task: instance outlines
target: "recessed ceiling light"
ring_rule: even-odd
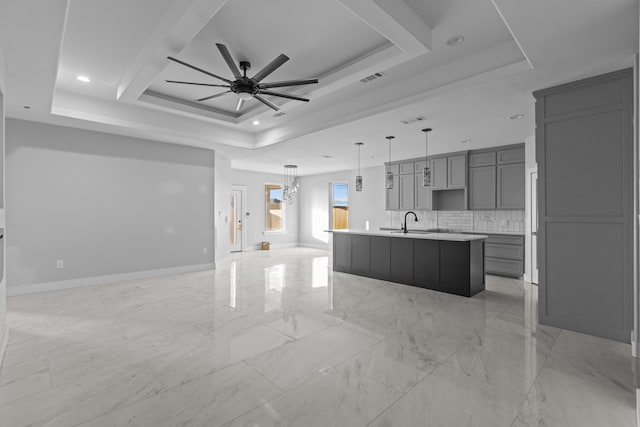
[[[329,159],[334,158],[334,156],[330,155],[321,155],[322,158]]]
[[[456,46],[461,44],[464,40],[464,36],[460,35],[455,35],[457,36],[450,37],[446,42],[447,45],[452,46]]]
[[[462,140],[461,143],[464,144],[471,142],[471,140],[469,139],[464,139],[466,140]]]
[[[260,123],[260,121],[256,120],[255,120],[251,123],[254,125],[259,125]]]
[[[79,75],[75,78],[78,80],[84,83],[88,83],[91,82],[90,78],[86,76],[82,75]]]
[[[509,118],[513,120],[515,120],[522,119],[524,116],[524,114],[516,114],[509,117]]]

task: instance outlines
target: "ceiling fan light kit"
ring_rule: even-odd
[[[204,97],[196,100],[201,102],[223,96],[229,93],[234,93],[239,97],[234,111],[240,111],[245,101],[256,99],[276,111],[280,110],[278,106],[263,96],[268,96],[289,99],[308,103],[310,99],[284,93],[274,92],[268,89],[319,83],[317,79],[292,80],[266,83],[260,82],[290,59],[282,53],[252,77],[247,77],[247,71],[252,67],[249,61],[239,61],[239,69],[226,46],[217,42],[217,47],[235,79],[230,80],[173,57],[167,57],[167,59],[222,81],[227,84],[212,84],[171,80],[166,80],[167,83],[227,88],[227,91]]]

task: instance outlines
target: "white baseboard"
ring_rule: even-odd
[[[637,425],[640,426],[640,389],[636,389],[636,415]]]
[[[233,256],[231,255],[229,255],[225,257],[215,261],[215,265],[214,268],[217,269],[222,268],[230,264],[233,258]]]
[[[127,281],[139,279],[191,272],[210,270],[215,268],[215,264],[211,263],[202,264],[168,268],[110,275],[98,276],[83,278],[33,284],[16,286],[7,286],[7,296],[12,296],[72,288],[98,285],[110,283]]]
[[[8,344],[9,338],[9,330],[8,325],[5,325],[4,332],[3,330],[2,340],[0,343],[0,368],[2,365]]]
[[[271,248],[274,249],[282,249],[298,247],[300,245],[296,242],[292,242],[294,243],[285,243],[275,244],[271,245]]]
[[[300,246],[297,242],[294,242],[290,243],[271,244],[270,247],[271,250],[280,249],[291,248]],[[251,245],[250,247],[246,247],[244,252],[249,252],[260,251],[262,250],[260,246],[261,245],[255,244],[257,245]]]
[[[330,249],[330,245],[328,243],[326,244],[303,243],[299,243],[300,248],[301,247],[305,247],[309,248],[318,249],[328,250]]]

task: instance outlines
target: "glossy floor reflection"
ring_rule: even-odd
[[[0,426],[54,425],[135,426],[471,426],[635,426],[635,405],[630,346],[537,324],[537,288],[518,280],[487,276],[487,290],[470,299],[331,271],[327,251],[297,248],[284,250],[238,254],[230,265],[218,270],[8,298],[10,341],[0,376]]]

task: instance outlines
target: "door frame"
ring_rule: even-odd
[[[537,175],[538,170],[537,165],[534,167],[526,168],[525,183],[525,270],[523,279],[529,283],[533,283],[533,260],[534,256],[533,251],[533,236],[534,220],[537,214],[533,212],[532,197],[536,197],[530,193],[532,193],[532,177],[534,173]]]
[[[537,243],[538,245],[537,236],[538,229],[537,194],[537,184],[538,174],[537,167],[529,169],[529,181],[530,201],[529,217],[530,227],[529,231],[530,235],[530,248],[531,254],[530,261],[530,282],[536,284],[538,283],[538,272],[537,263],[538,258],[537,254],[538,252]],[[535,208],[534,210],[533,201],[535,201]],[[534,258],[537,262],[533,263]],[[534,243],[534,236],[535,238],[535,246]],[[534,195],[534,189],[536,190]]]
[[[246,248],[247,222],[247,217],[246,213],[247,209],[246,204],[246,197],[247,187],[243,185],[231,185],[231,191],[236,191],[240,192],[241,211],[239,214],[239,218],[242,218],[242,230],[241,234],[240,239],[241,252],[245,252]],[[235,213],[238,215],[238,212]]]

